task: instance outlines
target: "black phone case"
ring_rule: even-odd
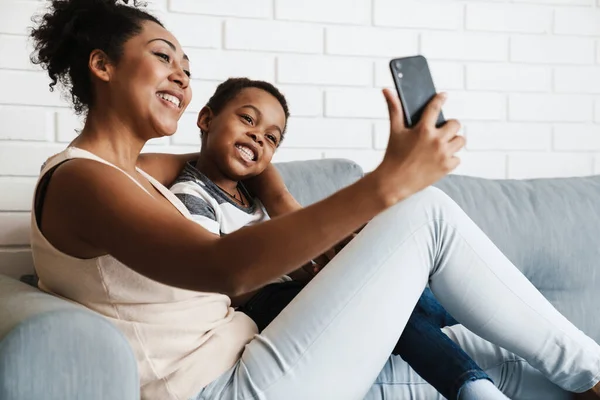
[[[426,58],[420,55],[411,57],[401,58],[394,59],[390,61],[390,67],[393,79],[404,111],[404,119],[407,127],[412,127],[418,122],[426,106],[432,98],[436,95],[436,91]],[[438,127],[444,124],[445,120],[442,112],[440,112],[436,125]]]

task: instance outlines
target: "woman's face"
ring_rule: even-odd
[[[114,68],[109,82],[111,101],[125,111],[125,116],[138,132],[143,132],[144,139],[171,135],[176,132],[178,121],[191,99],[191,91],[189,73],[189,61],[176,38],[168,31],[154,22],[147,21],[142,24],[142,32],[125,42],[122,57]]]
[[[202,126],[202,113],[197,124],[206,133],[203,141],[202,156],[210,157],[219,170],[233,180],[242,180],[259,174],[268,166],[281,140],[286,121],[284,110],[280,103],[273,95],[259,88],[245,88],[223,108],[219,114],[212,116],[208,125]]]

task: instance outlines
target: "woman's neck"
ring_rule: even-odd
[[[236,190],[238,182],[227,177],[222,173],[216,164],[206,157],[202,153],[196,162],[195,166],[198,171],[202,172],[205,176],[222,189],[231,194],[237,193]]]
[[[90,112],[87,116],[83,130],[77,138],[73,140],[70,145],[87,150],[110,162],[126,171],[133,172],[135,168],[139,155],[146,141],[139,136],[119,118],[109,113]],[[102,118],[97,116],[102,114]]]

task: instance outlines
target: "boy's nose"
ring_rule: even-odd
[[[258,143],[262,145],[262,137],[256,133],[250,132],[249,135],[253,140],[253,141]]]

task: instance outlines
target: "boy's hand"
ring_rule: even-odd
[[[281,214],[285,214],[301,208],[300,204],[290,202],[289,198],[293,198],[289,193],[281,176],[273,164],[269,164],[263,172],[256,176],[245,180],[244,183],[252,195],[256,197],[262,202],[270,216],[273,217]]]
[[[353,233],[347,237],[331,249],[303,266],[304,271],[314,276],[322,270],[347,244],[357,236],[357,233]]]

